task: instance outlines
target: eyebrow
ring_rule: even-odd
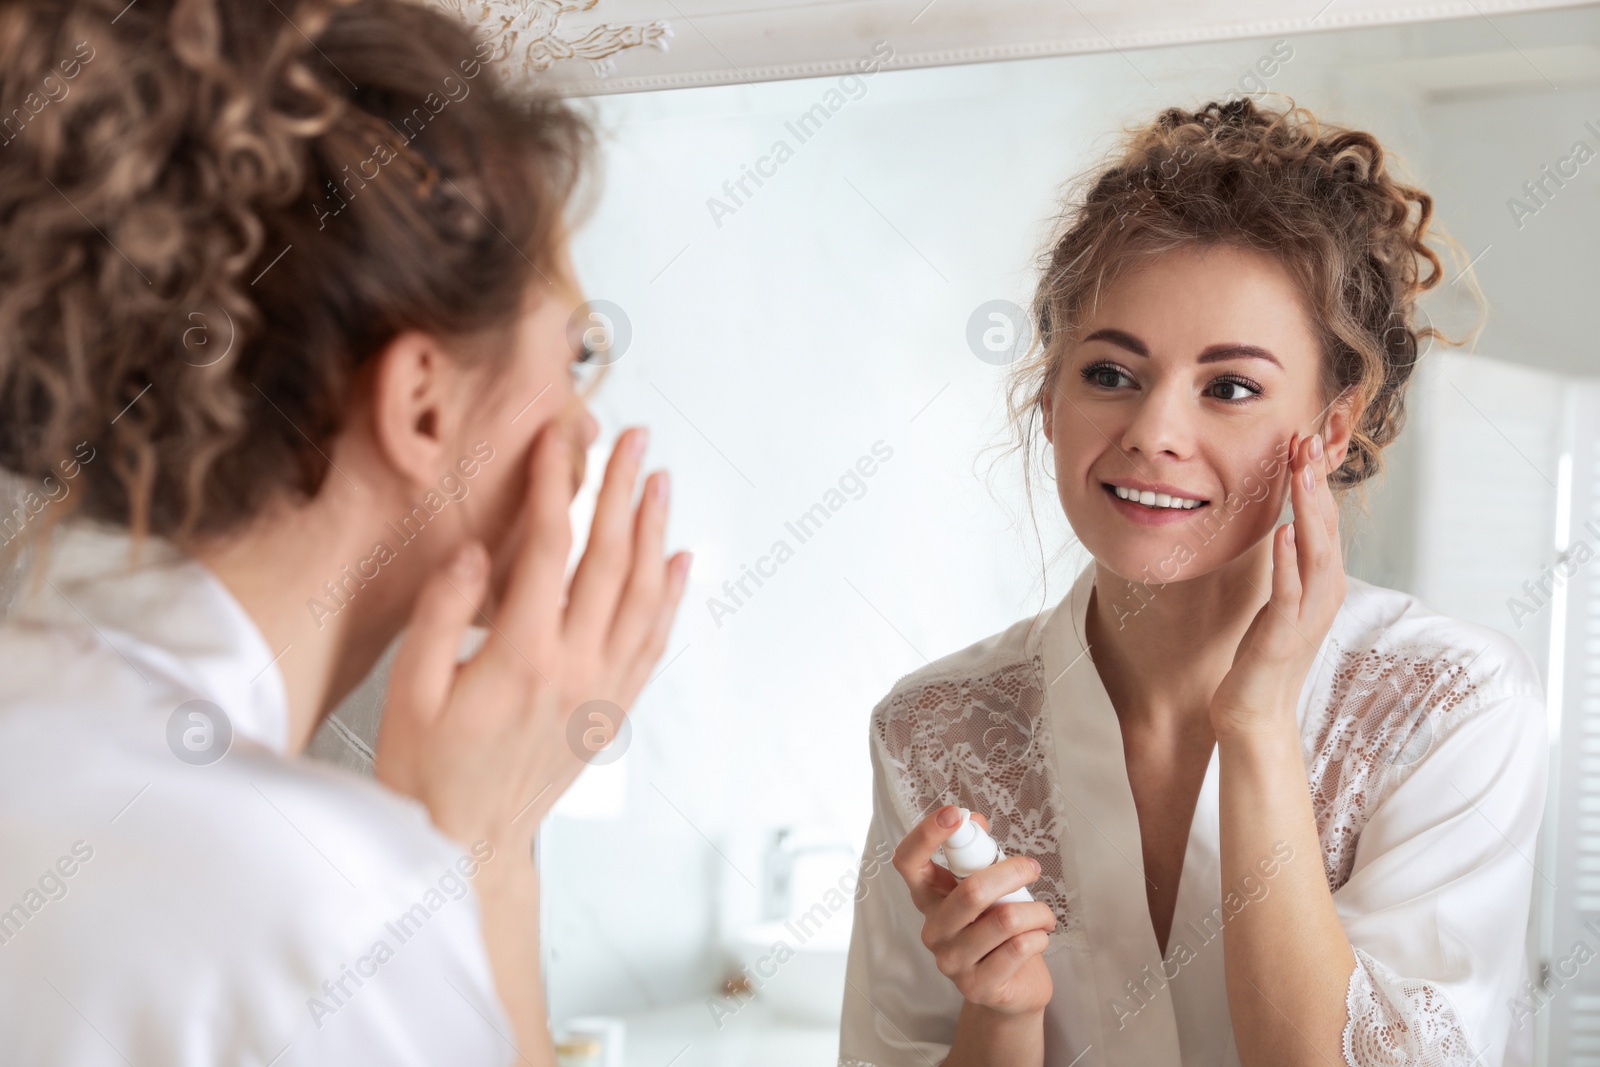
[[[1259,346],[1235,343],[1222,343],[1208,346],[1198,355],[1197,363],[1209,363],[1222,361],[1232,358],[1254,358],[1266,360],[1281,368],[1282,364],[1270,351]],[[1084,342],[1099,340],[1116,345],[1136,355],[1147,358],[1151,355],[1148,347],[1138,338],[1122,330],[1111,328],[1102,328],[1084,337]]]

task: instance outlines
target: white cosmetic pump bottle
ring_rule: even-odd
[[[952,874],[958,879],[963,879],[1006,858],[996,842],[982,827],[971,819],[971,811],[959,807],[961,822],[943,845],[945,859]],[[1026,902],[1034,899],[1025,887],[1017,889],[998,898],[997,902]]]

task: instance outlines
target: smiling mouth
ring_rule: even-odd
[[[1207,505],[1209,501],[1203,499],[1182,497],[1148,491],[1141,491],[1104,482],[1103,487],[1117,497],[1127,502],[1153,510],[1194,510]]]

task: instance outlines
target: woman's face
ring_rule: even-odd
[[[465,533],[484,542],[494,562],[492,590],[501,589],[522,535],[522,505],[527,495],[531,449],[536,435],[548,425],[567,437],[572,463],[569,496],[574,496],[584,480],[587,449],[598,429],[577,387],[575,366],[581,355],[581,337],[569,328],[569,320],[583,301],[564,249],[556,261],[562,265],[561,278],[551,274],[552,283],[536,277],[527,309],[517,323],[509,351],[476,372],[469,385],[472,394],[458,447],[463,454],[493,455],[481,464],[464,500]]]
[[[1196,246],[1164,253],[1107,287],[1063,360],[1043,410],[1046,435],[1053,444],[1059,495],[1069,523],[1098,563],[1130,581],[1157,583],[1194,578],[1238,558],[1274,529],[1288,490],[1286,459],[1291,436],[1324,431],[1320,349],[1299,288],[1276,259],[1264,253],[1224,246],[1205,249]],[[1326,443],[1333,460],[1342,459],[1343,440]]]

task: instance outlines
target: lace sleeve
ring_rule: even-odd
[[[1343,1034],[1344,1058],[1349,1067],[1476,1067],[1481,1057],[1471,1049],[1467,1035],[1452,1004],[1440,989],[1428,982],[1402,978],[1358,947],[1347,993],[1347,1020]]]
[[[1485,704],[1479,681],[1468,671],[1469,662],[1445,647],[1418,645],[1402,648],[1345,648],[1331,638],[1328,646],[1337,665],[1325,703],[1307,719],[1305,739],[1308,777],[1330,890],[1337,891],[1351,876],[1360,835],[1373,811],[1462,721],[1471,718]]]
[[[1047,954],[1066,944],[1087,944],[1079,909],[1077,875],[1072,865],[1048,715],[1044,711],[1043,662],[1036,656],[981,673],[946,675],[895,694],[874,718],[873,727],[902,821],[909,828],[940,804],[955,803],[986,815],[991,832],[1007,856],[1027,855],[1041,863],[1041,876],[1030,888],[1036,898],[1052,907],[1059,926],[1049,934]]]
[[[1536,668],[1510,637],[1430,615],[1408,623],[1385,622],[1380,632],[1330,639],[1330,683],[1304,717],[1308,779],[1329,889],[1355,956],[1347,987],[1342,1050],[1347,1067],[1494,1067],[1531,1060],[1533,1029],[1514,1030],[1505,1003],[1528,978],[1525,938],[1536,873],[1532,862],[1544,809],[1549,731]]]

